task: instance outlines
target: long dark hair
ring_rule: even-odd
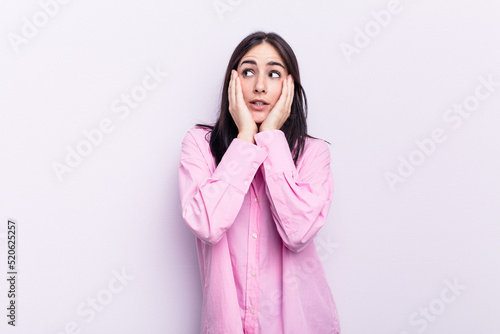
[[[283,125],[280,130],[284,132],[286,138],[295,164],[303,151],[306,137],[308,137],[306,120],[308,108],[306,94],[300,82],[300,76],[298,64],[296,57],[292,49],[286,41],[277,34],[272,32],[268,33],[260,31],[251,34],[244,38],[235,49],[231,57],[227,67],[223,87],[218,120],[214,125],[202,124],[197,124],[197,126],[205,127],[211,129],[210,144],[210,149],[218,165],[231,142],[238,134],[238,129],[229,111],[228,89],[232,70],[237,68],[240,61],[247,52],[254,47],[262,43],[268,43],[275,48],[283,60],[287,69],[289,74],[291,74],[294,81],[294,95],[290,115]]]

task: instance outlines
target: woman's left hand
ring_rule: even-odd
[[[294,95],[294,84],[293,79],[290,73],[287,78],[283,82],[282,92],[280,97],[273,108],[269,114],[259,127],[259,132],[270,130],[280,129],[285,122],[288,118],[290,114]]]

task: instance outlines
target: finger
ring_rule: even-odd
[[[288,77],[283,81],[283,86],[282,93],[286,98],[288,91],[288,86],[289,80],[288,82]]]
[[[235,92],[234,85],[234,70],[232,70],[231,73],[229,85],[228,90],[229,109],[231,112],[233,108],[235,104],[234,90]]]
[[[294,95],[294,81],[292,76],[290,74],[288,89],[288,100],[287,102],[288,108],[292,108],[291,107],[293,101]]]
[[[285,90],[283,91],[284,97],[284,110],[288,115],[290,111],[291,102],[290,104],[290,94],[291,90],[290,83],[290,76],[288,76],[284,82],[284,87],[286,84],[286,92]]]
[[[238,104],[244,103],[243,95],[242,91],[241,82],[239,78],[239,76],[236,77],[235,90],[235,97]]]
[[[288,91],[287,84],[287,79],[283,80],[282,91],[280,96],[275,106],[275,108],[280,108],[286,106],[287,94],[287,89]]]

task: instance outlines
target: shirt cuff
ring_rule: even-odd
[[[267,152],[263,149],[245,140],[237,138],[234,138],[228,148],[217,167],[213,175],[213,178],[225,181],[244,193],[247,193],[251,183],[258,169],[267,156]]]
[[[257,145],[268,153],[267,159],[264,162],[265,175],[268,176],[276,173],[295,170],[295,166],[288,143],[284,134],[281,130],[269,130],[257,133],[254,137]]]

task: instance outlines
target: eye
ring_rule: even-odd
[[[242,75],[245,77],[248,77],[253,76],[253,71],[248,69],[246,69],[242,71]]]
[[[281,74],[277,71],[274,71],[270,72],[269,76],[272,78],[280,78],[281,76]]]

